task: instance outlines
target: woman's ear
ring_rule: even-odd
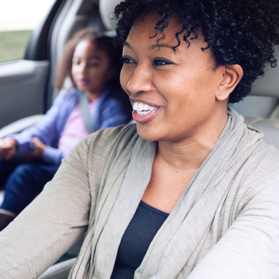
[[[216,99],[219,101],[223,101],[229,98],[230,93],[232,92],[240,81],[243,75],[243,70],[241,66],[237,64],[233,64],[235,65],[229,65],[223,66],[222,77],[221,81],[216,92]]]

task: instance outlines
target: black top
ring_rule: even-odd
[[[135,270],[139,267],[143,259],[152,240],[168,216],[168,214],[157,209],[141,201],[135,213],[122,238],[118,251],[113,272],[110,279],[133,279]]]

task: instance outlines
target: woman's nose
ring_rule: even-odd
[[[148,66],[140,65],[138,65],[135,69],[129,81],[128,82],[126,87],[128,91],[132,94],[134,94],[142,92],[148,92],[152,90],[153,86],[152,77],[152,73]]]

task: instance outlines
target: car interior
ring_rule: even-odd
[[[0,90],[1,94],[0,111],[0,139],[12,133],[17,133],[39,121],[50,106],[57,95],[63,93],[55,91],[52,85],[52,78],[54,74],[55,66],[62,52],[65,42],[79,29],[89,26],[112,35],[114,34],[113,9],[121,0],[56,0],[40,25],[34,30],[26,51],[24,59],[11,62],[0,63]],[[230,106],[244,116],[246,121],[265,134],[264,139],[266,143],[271,144],[279,149],[279,67],[273,68],[267,67],[264,76],[259,78],[253,85],[251,94],[239,103]],[[57,264],[48,269],[40,278],[62,279],[67,277],[75,258]],[[276,56],[279,61],[279,48],[276,48]],[[65,90],[69,88],[70,82],[65,82]]]

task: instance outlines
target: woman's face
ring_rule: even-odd
[[[101,94],[105,88],[106,84],[110,77],[110,61],[106,52],[97,45],[88,41],[81,41],[76,47],[74,53],[72,63],[72,76],[75,83],[78,89],[88,93],[95,94]]]
[[[181,31],[181,26],[176,17],[172,17],[168,27],[164,30],[165,38],[160,40],[157,46],[157,41],[162,35],[152,38],[155,34],[154,26],[161,19],[156,10],[152,11],[142,20],[137,20],[131,29],[123,49],[124,65],[121,72],[120,82],[123,88],[129,96],[133,107],[133,117],[137,122],[137,128],[139,135],[145,139],[153,141],[168,141],[177,142],[200,137],[211,130],[216,123],[215,119],[220,116],[218,101],[216,99],[216,90],[223,77],[222,73],[214,64],[210,50],[201,51],[201,47],[207,47],[202,36],[195,40],[191,40],[190,48],[180,36],[181,42],[175,53],[169,46],[177,45],[175,33]]]

